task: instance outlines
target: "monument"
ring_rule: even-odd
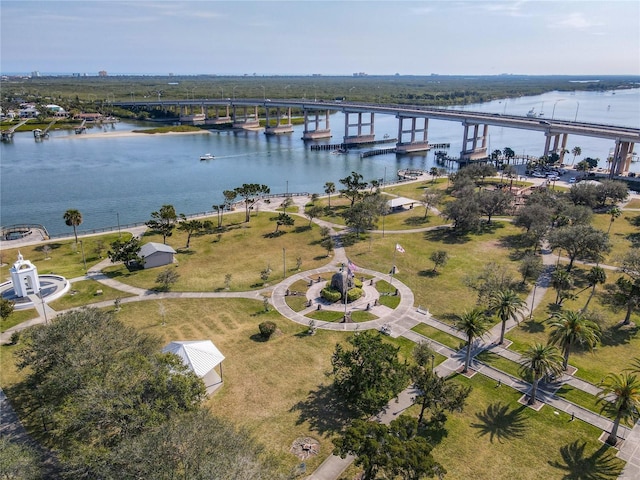
[[[14,292],[17,297],[22,298],[27,297],[29,293],[38,294],[41,289],[40,281],[38,276],[37,269],[30,261],[24,259],[20,252],[18,255],[18,259],[10,269],[11,280]]]

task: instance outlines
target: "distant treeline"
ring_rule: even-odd
[[[550,91],[572,91],[576,90],[599,91],[627,88],[639,88],[640,76],[529,76],[509,75],[487,76],[353,76],[236,76],[195,75],[191,76],[129,76],[83,77],[57,76],[26,78],[11,77],[1,81],[2,96],[1,104],[4,111],[17,107],[22,101],[45,105],[51,103],[59,105],[70,111],[99,111],[103,113],[126,116],[127,112],[114,109],[112,103],[130,100],[158,99],[171,100],[237,98],[331,100],[337,98],[360,102],[441,106],[471,104],[499,99],[541,94]]]

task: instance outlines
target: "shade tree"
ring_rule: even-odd
[[[364,181],[362,175],[354,171],[352,171],[351,175],[341,179],[339,181],[345,188],[338,190],[342,195],[350,200],[350,207],[353,208],[356,201],[361,200],[364,196],[364,191],[367,187],[368,183]]]
[[[145,223],[149,228],[163,236],[163,243],[166,244],[166,238],[172,236],[173,231],[177,224],[179,219],[178,215],[175,210],[174,206],[169,204],[165,204],[157,211],[151,212],[151,219]]]
[[[270,188],[263,184],[252,183],[248,184],[246,183],[241,186],[234,189],[235,194],[242,198],[245,206],[245,222],[250,222],[250,211],[258,200],[259,200],[264,196],[270,193]]]

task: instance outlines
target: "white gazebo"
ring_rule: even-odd
[[[208,394],[212,393],[222,385],[222,362],[225,358],[210,340],[197,340],[193,341],[173,341],[163,348],[163,353],[172,353],[180,357],[185,365],[204,381]],[[220,375],[216,372],[215,367],[220,365]]]
[[[15,294],[19,298],[27,297],[29,293],[39,294],[41,288],[39,279],[37,269],[30,261],[24,259],[20,252],[18,255],[18,259],[10,269],[11,280]]]

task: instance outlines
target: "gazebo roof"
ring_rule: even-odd
[[[418,201],[414,199],[410,199],[405,197],[397,197],[387,201],[387,205],[391,208],[397,208],[406,205],[411,205],[417,203],[418,203]]]
[[[224,355],[220,352],[210,340],[198,340],[194,341],[174,341],[165,346],[162,351],[165,353],[172,353],[177,355],[182,358],[183,363],[196,373],[199,377],[203,377],[225,359]]]

